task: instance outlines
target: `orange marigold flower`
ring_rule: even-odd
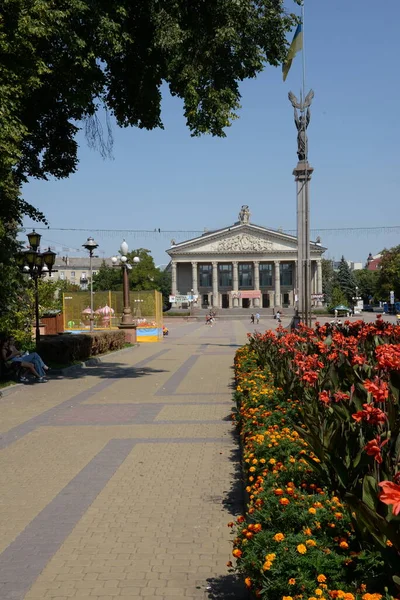
[[[233,566],[233,565],[232,561],[228,561],[226,564],[227,567],[229,568]]]
[[[297,547],[297,551],[301,554],[305,554],[307,552],[307,548],[306,547],[304,544],[299,544]]]
[[[362,596],[362,600],[380,600],[382,597],[382,595],[377,593],[369,594],[371,593],[367,593]]]
[[[278,488],[274,490],[274,494],[277,496],[282,496],[284,493],[283,489],[279,488]]]
[[[348,543],[346,541],[342,541],[342,543],[341,541],[339,545],[340,547],[340,548],[344,549],[348,549],[349,547]]]
[[[281,505],[285,506],[289,504],[290,504],[290,502],[288,498],[283,497],[283,498],[280,499],[279,502]]]
[[[240,558],[242,555],[242,551],[239,549],[237,548],[232,551],[232,555],[236,558]]]
[[[321,574],[317,576],[317,581],[320,583],[325,583],[327,579],[325,575],[323,574]]]
[[[290,585],[294,585],[296,584],[296,580],[295,578],[291,578],[288,580],[288,584]]]
[[[246,587],[250,588],[252,584],[250,577],[246,577],[248,578],[245,578],[244,582],[246,586]]]
[[[276,542],[280,542],[284,540],[285,538],[284,534],[280,533],[277,533],[273,538]]]
[[[270,561],[266,561],[263,566],[263,570],[266,571],[266,570],[270,570],[271,566],[272,566],[272,562]]]
[[[282,600],[293,600],[291,596],[284,596],[283,595]]]
[[[317,545],[315,541],[311,539],[307,539],[309,540],[306,540],[306,545],[310,547],[313,547]]]
[[[234,522],[230,522],[226,525],[231,528],[234,526]]]
[[[312,507],[310,508],[309,508],[308,512],[311,514],[316,514],[316,509]]]
[[[237,519],[237,523],[243,523],[245,521],[245,517],[243,516],[239,516]]]
[[[392,547],[393,545],[393,543],[389,540],[386,541],[386,546],[388,547]]]
[[[312,532],[310,528],[308,527],[309,528],[304,528],[303,531],[304,535],[311,536],[312,534]]]
[[[316,596],[319,597],[317,596],[322,596],[323,594],[323,590],[319,588],[318,587],[315,591]]]

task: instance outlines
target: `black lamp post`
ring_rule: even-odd
[[[89,252],[90,262],[90,268],[89,266],[90,274],[90,307],[91,311],[90,316],[90,332],[93,332],[94,328],[94,323],[93,300],[93,283],[92,260],[94,251],[98,248],[98,245],[92,237],[89,237],[86,242],[83,246]]]
[[[38,281],[43,275],[50,274],[55,271],[53,268],[57,254],[49,249],[43,253],[39,252],[40,246],[41,235],[33,231],[27,235],[29,243],[29,249],[21,253],[16,256],[16,263],[22,272],[29,275],[34,280],[35,300],[35,317],[36,321],[35,328],[35,340],[37,345],[40,340],[39,311],[39,304]]]
[[[123,273],[123,313],[120,325],[129,327],[129,326],[133,325],[133,321],[129,297],[129,272],[132,268],[132,264],[129,264],[127,256],[129,248],[125,240],[122,241],[120,248],[120,255],[111,258],[113,266],[121,266]],[[141,260],[136,255],[133,259],[134,264],[138,264]]]

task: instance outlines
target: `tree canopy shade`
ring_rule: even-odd
[[[377,286],[381,301],[382,300],[389,301],[390,291],[394,291],[396,299],[400,299],[400,245],[399,245],[388,250],[387,249],[383,250],[378,273],[378,282]]]
[[[0,89],[1,101],[0,124],[0,181],[3,194],[7,192],[14,196],[21,183],[29,177],[66,177],[77,168],[77,145],[75,137],[81,120],[93,118],[101,106],[112,113],[120,126],[135,126],[148,129],[161,127],[161,85],[166,81],[172,94],[183,99],[186,122],[193,135],[208,133],[221,136],[235,117],[240,102],[239,81],[258,75],[267,63],[277,67],[286,55],[286,34],[295,24],[295,15],[286,12],[280,0],[139,0],[53,0],[3,0],[0,23]],[[92,136],[96,137],[96,124],[91,128]]]

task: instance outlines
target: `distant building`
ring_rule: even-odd
[[[380,254],[374,255],[374,256],[370,253],[367,259],[366,268],[371,271],[376,271],[380,269],[380,265],[382,257],[382,255]]]
[[[199,237],[178,243],[173,240],[167,252],[171,259],[170,265],[172,285],[171,297],[191,294],[197,298],[198,306],[226,309],[235,308],[261,308],[294,306],[296,301],[297,257],[297,237],[251,223],[248,206],[243,206],[240,212],[238,221],[224,228],[213,231],[208,231]],[[322,255],[326,249],[319,241],[310,242],[311,268],[311,293],[316,304],[321,303],[322,293]]]
[[[357,262],[346,260],[346,262],[348,265],[351,271],[353,271],[360,270],[364,268],[364,266],[362,262]],[[332,261],[333,268],[336,272],[337,271],[339,267],[341,261]]]
[[[55,261],[54,268],[57,272],[55,272],[50,275],[50,279],[55,280],[65,280],[80,286],[82,290],[87,289],[90,282],[90,271],[89,256],[85,257],[60,257],[58,256]],[[92,258],[92,269],[93,275],[95,275],[104,261],[107,266],[112,266],[111,258]]]

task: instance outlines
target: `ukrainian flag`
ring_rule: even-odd
[[[302,24],[299,24],[296,30],[285,61],[282,66],[283,77],[283,81],[285,81],[288,73],[291,67],[293,60],[295,56],[303,47],[303,33]]]

